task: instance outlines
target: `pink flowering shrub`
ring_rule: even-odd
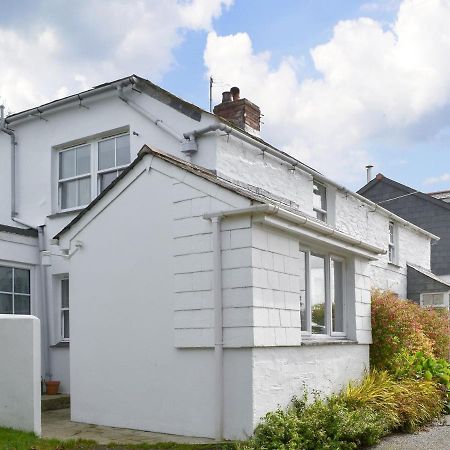
[[[370,355],[371,365],[376,368],[395,371],[398,357],[405,354],[413,354],[420,352],[429,357],[434,356],[434,341],[426,333],[429,329],[428,323],[423,320],[426,310],[422,310],[420,306],[411,302],[399,299],[392,292],[376,290],[372,292],[372,333],[373,343],[370,349]],[[426,326],[422,323],[426,322]]]

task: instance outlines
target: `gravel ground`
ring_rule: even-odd
[[[382,450],[450,450],[450,416],[446,416],[445,420],[440,424],[435,424],[416,434],[395,434],[383,439],[380,444],[371,448],[371,449]]]

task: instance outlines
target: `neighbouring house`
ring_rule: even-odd
[[[408,221],[439,236],[440,240],[431,245],[431,268],[415,265],[411,260],[408,265],[408,282],[407,297],[412,300],[424,306],[443,307],[449,307],[450,287],[450,191],[445,191],[430,193],[424,193],[393,180],[381,174],[377,174],[375,178],[371,180],[357,192],[358,193]]]
[[[407,264],[430,270],[430,245],[439,238],[340,185],[260,138],[260,109],[232,88],[212,114],[184,101],[144,79],[133,75],[2,119],[0,138],[0,205],[0,312],[38,315],[42,322],[42,376],[61,380],[63,390],[71,394],[72,418],[76,421],[187,435],[240,439],[250,435],[264,413],[286,403],[304,387],[329,392],[360,376],[367,367],[371,340],[370,289],[388,287],[405,297],[408,287]]]

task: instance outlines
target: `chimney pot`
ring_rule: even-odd
[[[237,87],[232,87],[230,90],[230,92],[233,98],[233,101],[236,101],[240,99],[240,89]]]
[[[238,87],[232,87],[229,92],[222,92],[222,102],[214,107],[213,113],[231,122],[240,128],[254,135],[259,136],[260,134],[261,113],[259,107],[248,100],[244,98],[240,98],[240,91]]]
[[[222,103],[231,102],[232,100],[232,96],[231,92],[227,91],[226,91],[222,93]]]

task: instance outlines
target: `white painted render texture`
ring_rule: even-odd
[[[60,247],[73,250],[74,241],[81,242],[81,247],[70,259],[71,330],[71,388],[73,420],[172,433],[214,437],[215,386],[214,371],[214,314],[211,222],[203,218],[204,214],[220,210],[249,207],[250,200],[151,155],[145,155],[123,182],[118,184],[60,239]],[[371,342],[370,311],[370,261],[341,248],[339,255],[347,261],[345,310],[347,338],[345,343],[312,341],[301,333],[299,294],[299,249],[308,246],[319,252],[325,248],[319,237],[304,239],[268,226],[249,216],[223,218],[221,228],[223,299],[224,365],[224,434],[226,438],[244,438],[250,434],[263,414],[279,405],[285,406],[293,395],[302,393],[303,384],[328,392],[338,389],[351,379],[359,378],[368,364],[368,346]],[[136,202],[147,197],[149,202]]]
[[[72,418],[79,421],[189,435],[214,436],[215,424],[214,336],[213,246],[211,222],[202,216],[206,213],[250,207],[253,201],[155,157],[148,155],[60,239],[59,246],[51,244],[51,239],[81,211],[60,212],[58,208],[58,151],[69,146],[89,142],[121,132],[129,132],[131,161],[144,144],[186,160],[179,142],[113,94],[102,94],[78,106],[47,113],[44,120],[34,119],[14,124],[17,140],[17,217],[33,225],[45,225],[48,298],[50,345],[61,342],[61,316],[60,279],[70,277],[70,375],[68,346],[51,348],[49,365],[53,377],[61,380],[61,390],[72,394]],[[430,236],[397,223],[397,264],[389,264],[387,254],[378,256],[285,220],[246,215],[222,218],[221,225],[225,416],[224,428],[225,438],[243,438],[250,434],[261,415],[279,403],[285,405],[291,395],[298,393],[303,381],[328,392],[361,373],[368,363],[368,346],[371,342],[370,309],[370,288],[392,288],[401,296],[406,296],[406,261],[429,268]],[[237,184],[254,185],[254,191],[274,197],[286,206],[297,207],[302,213],[313,215],[313,175],[271,156],[233,136],[214,131],[197,139],[198,150],[190,160]],[[341,258],[345,265],[345,337],[351,344],[309,346],[300,321],[301,248]],[[327,220],[330,226],[367,243],[387,250],[389,237],[389,217],[366,203],[330,185],[327,189]],[[0,265],[28,265],[33,274],[32,313],[42,316],[41,284],[36,269],[41,260],[35,239],[0,233]],[[134,102],[171,127],[178,135],[216,123],[216,117],[204,112],[198,122],[165,103],[147,95],[128,91]],[[0,180],[0,224],[20,226],[10,219],[10,174]],[[0,167],[10,167],[9,137],[0,133]],[[97,154],[92,152],[90,161],[95,167]],[[287,370],[274,375],[280,365]],[[70,259],[61,250],[69,250]]]
[[[41,400],[40,383],[41,379],[40,332],[40,320],[33,316],[5,315],[0,314],[0,426],[34,432],[39,435],[41,434]]]

